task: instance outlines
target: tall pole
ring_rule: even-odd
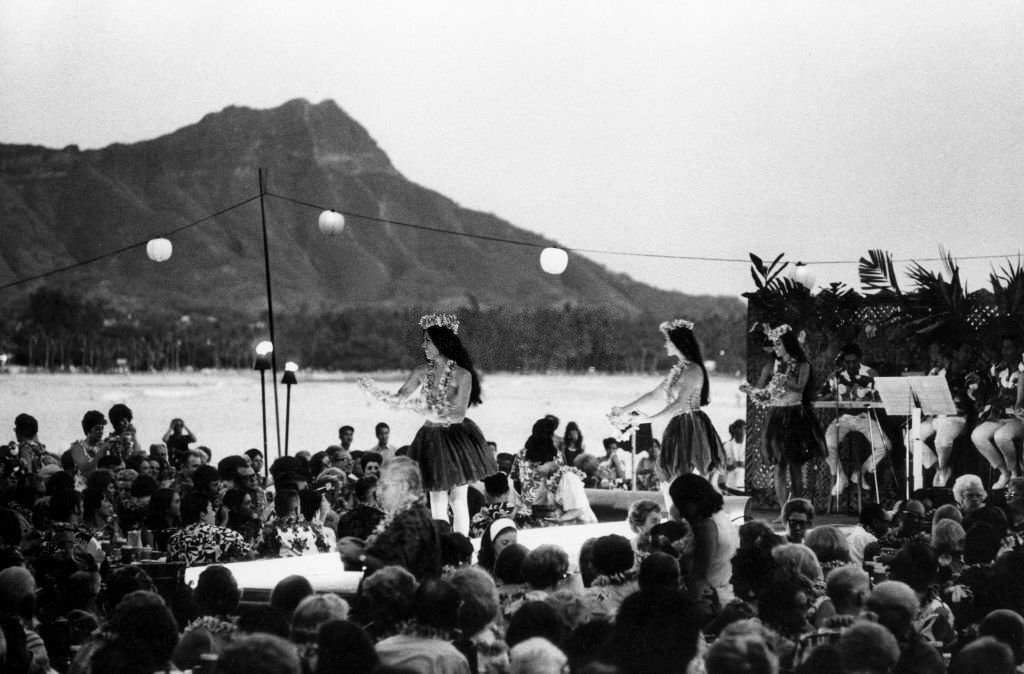
[[[265,368],[260,368],[261,390],[261,399],[262,421],[264,467],[266,473],[266,468],[269,463],[268,456],[268,441],[267,418],[266,393]]]
[[[289,455],[290,416],[290,410],[291,384],[286,384],[286,407],[284,453],[285,457]]]
[[[280,458],[282,449],[281,442],[279,404],[278,400],[276,354],[278,346],[275,337],[274,317],[272,297],[271,277],[267,225],[265,210],[265,178],[263,169],[258,167],[259,197],[262,229],[265,270],[266,293],[268,306],[268,321],[270,341],[275,347],[271,353],[272,380],[273,391],[277,454]],[[265,459],[269,464],[269,456],[265,454]]]

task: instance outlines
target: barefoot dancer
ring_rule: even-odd
[[[498,471],[496,463],[478,426],[465,416],[467,408],[481,402],[479,380],[470,358],[458,336],[459,322],[456,316],[449,314],[427,314],[418,322],[423,330],[423,349],[428,363],[415,368],[396,395],[391,396],[375,393],[377,397],[393,405],[402,406],[417,390],[421,390],[421,400],[413,407],[427,418],[411,443],[408,456],[419,463],[425,489],[429,494],[431,511],[434,518],[447,521],[449,502],[453,513],[452,523],[454,531],[468,535],[470,522],[468,506],[468,484]],[[371,388],[373,383],[364,380],[364,387]]]
[[[804,497],[802,465],[813,458],[826,455],[824,435],[810,404],[811,393],[814,389],[812,368],[800,344],[789,325],[784,324],[776,328],[764,330],[774,346],[775,363],[765,366],[756,389],[744,383],[740,389],[751,395],[757,403],[768,408],[762,446],[762,450],[765,462],[774,466],[774,479],[776,496],[781,507],[787,500],[786,479],[785,472],[789,473],[793,497]]]
[[[681,319],[663,322],[659,327],[665,338],[666,352],[678,360],[658,387],[624,406],[612,408],[610,417],[621,419],[635,426],[665,417],[670,417],[662,438],[659,457],[656,467],[658,478],[666,488],[676,477],[693,472],[706,476],[725,467],[723,445],[709,417],[700,409],[709,403],[709,383],[700,348],[693,332],[693,322]],[[653,403],[658,411],[650,415],[630,414],[634,409]]]

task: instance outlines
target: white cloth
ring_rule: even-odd
[[[717,546],[707,571],[707,578],[710,585],[716,590],[720,604],[723,606],[734,598],[733,588],[731,583],[732,569],[731,561],[739,545],[738,529],[723,509],[715,513],[711,518],[717,528]]]

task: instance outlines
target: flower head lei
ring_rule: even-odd
[[[792,331],[791,325],[786,324],[782,324],[774,328],[770,328],[767,323],[763,325],[763,330],[766,336],[773,342],[778,342],[781,338],[782,335]]]
[[[670,321],[662,322],[659,326],[659,330],[667,337],[670,332],[679,328],[684,328],[688,330],[693,330],[694,326],[694,322],[684,319],[678,318]]]
[[[423,330],[433,326],[447,328],[457,336],[460,324],[458,317],[454,314],[440,313],[422,315],[418,323]]]

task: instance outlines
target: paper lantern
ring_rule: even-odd
[[[549,247],[542,250],[540,257],[540,264],[543,271],[549,274],[557,275],[561,274],[566,270],[568,262],[568,255],[566,251],[562,249],[553,247]]]
[[[322,233],[331,236],[340,235],[345,227],[345,220],[344,215],[332,210],[325,210],[320,215],[318,221],[319,228]]]
[[[790,277],[793,281],[809,289],[813,288],[815,281],[815,277],[806,264],[797,262],[792,271]]]
[[[157,262],[161,262],[165,261],[171,257],[173,249],[172,243],[167,238],[156,238],[148,241],[146,247],[147,256],[153,261]]]
[[[255,346],[255,351],[258,356],[266,356],[272,353],[274,349],[272,342],[268,341],[261,341]]]

